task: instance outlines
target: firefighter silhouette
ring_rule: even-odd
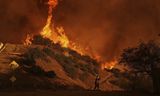
[[[100,78],[98,74],[97,73],[95,81],[95,85],[94,90],[100,90],[99,86],[100,82]]]

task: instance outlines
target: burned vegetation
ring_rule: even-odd
[[[14,60],[18,63],[20,67],[16,69],[16,71],[15,75],[17,76],[22,73],[25,75],[28,75],[25,77],[30,77],[37,78],[38,82],[37,80],[36,85],[31,87],[39,88],[37,86],[41,86],[40,88],[44,86],[43,85],[50,87],[48,88],[53,88],[57,87],[61,89],[68,88],[66,89],[75,88],[84,88],[84,86],[78,85],[76,84],[79,82],[84,82],[87,80],[84,80],[90,76],[93,77],[98,73],[98,70],[100,66],[97,61],[88,56],[83,56],[75,51],[68,48],[61,47],[59,44],[56,44],[54,43],[50,40],[41,36],[42,35],[37,35],[33,37],[31,45],[26,46],[27,49],[19,55],[17,55],[11,58],[9,58],[11,61]],[[73,79],[73,84],[64,83],[68,81],[61,82],[61,78],[63,80],[57,71],[58,70],[62,70],[62,74],[61,72],[60,74],[66,75],[64,79],[71,79],[70,83]],[[22,85],[16,84],[15,85],[14,87],[21,86],[21,88],[28,88]],[[41,81],[45,84],[40,85],[42,84],[38,81]],[[58,69],[56,68],[57,66],[61,68]],[[29,83],[31,81],[25,81]],[[76,81],[76,80],[80,80],[81,81]]]

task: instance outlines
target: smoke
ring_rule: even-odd
[[[151,39],[155,39],[160,32],[160,1],[158,0],[59,0],[59,4],[54,12],[55,20],[57,26],[61,25],[64,26],[65,31],[69,38],[71,40],[83,46],[89,46],[91,51],[98,54],[103,57],[104,60],[111,60],[120,54],[121,50],[127,47],[135,46],[139,41],[146,41]],[[0,41],[7,42],[17,42],[21,41],[28,32],[33,33],[39,33],[45,24],[47,17],[47,5],[43,3],[48,0],[0,0]]]
[[[24,38],[26,35],[27,34],[33,32],[39,32],[43,25],[45,19],[45,15],[42,15],[43,11],[44,10],[40,10],[40,7],[37,5],[40,3],[36,2],[40,0],[0,0],[0,41],[4,42],[21,43]]]
[[[104,57],[103,59],[107,60],[111,60],[120,54],[124,48],[133,46],[137,44],[137,43],[141,41],[145,41],[157,38],[158,34],[159,32],[160,34],[160,2],[157,0],[102,0],[77,0],[79,1],[71,0],[63,0],[57,9],[56,14],[56,19],[58,23],[59,24],[63,24],[69,37],[73,40],[84,46],[90,46],[91,49],[96,53],[100,54],[100,56]]]

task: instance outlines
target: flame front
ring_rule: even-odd
[[[51,39],[54,43],[58,43],[63,47],[68,47],[69,43],[69,39],[68,38],[64,32],[64,31],[63,27],[56,27],[55,29],[54,23],[53,16],[52,12],[53,14],[53,10],[58,4],[58,0],[49,0],[48,3],[49,7],[48,16],[46,24],[43,29],[41,33],[41,34],[43,37]],[[53,28],[50,27],[53,26]]]
[[[89,51],[89,50],[93,50],[89,48],[89,46],[85,47],[87,48],[82,47],[76,43],[71,41],[70,41],[65,32],[63,27],[62,26],[58,27],[57,28],[54,24],[53,15],[53,10],[58,4],[58,0],[49,0],[47,4],[48,4],[49,8],[48,13],[48,17],[46,23],[46,25],[45,25],[40,33],[40,35],[41,35],[45,38],[47,38],[51,40],[55,43],[57,43],[61,45],[62,47],[69,48],[77,52],[82,55],[86,55],[87,54],[99,62],[102,62],[103,61],[100,55],[94,53]],[[117,63],[117,61],[115,60],[111,62],[106,62],[102,64],[101,65],[102,70],[107,69],[109,69],[110,70],[114,68]],[[30,45],[32,44],[31,39],[32,41],[32,36],[31,36],[28,34],[26,39],[24,43],[24,45]],[[64,53],[65,56],[69,56],[69,53],[65,52]]]
[[[44,37],[51,39],[52,39],[52,32],[55,31],[51,29],[51,25],[53,25],[55,24],[52,24],[53,15],[52,12],[53,14],[53,9],[57,6],[58,2],[57,0],[49,0],[48,3],[49,7],[48,12],[48,16],[46,24],[43,29],[41,33],[40,34]],[[55,26],[53,26],[53,27],[54,27]]]
[[[105,69],[111,70],[116,66],[117,62],[115,59],[114,61],[104,63],[104,65],[103,63],[101,67],[103,71]]]
[[[69,39],[65,33],[65,32],[62,26],[58,27],[55,27],[54,24],[53,16],[52,12],[53,14],[53,10],[58,4],[58,0],[49,0],[48,3],[49,7],[48,16],[46,24],[43,29],[41,33],[40,33],[43,37],[48,38],[54,42],[55,43],[59,43],[62,47],[69,48],[76,51],[82,55],[84,55],[84,51],[81,51],[84,49],[73,42],[70,42]]]
[[[57,42],[55,43],[58,43],[59,42],[62,47],[64,47],[68,48],[69,47],[69,43],[70,43],[68,38],[65,33],[63,27],[57,27],[58,36],[57,37]]]

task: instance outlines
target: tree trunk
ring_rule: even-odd
[[[153,85],[154,93],[158,95],[160,95],[160,69],[156,69],[152,70],[152,77]]]

